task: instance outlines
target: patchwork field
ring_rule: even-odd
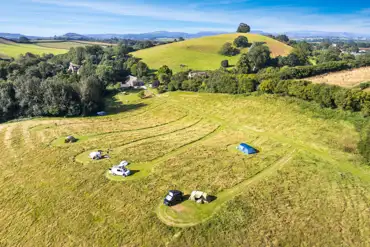
[[[113,44],[110,44],[101,42],[79,41],[56,41],[52,40],[48,41],[38,41],[34,43],[30,44],[21,44],[17,43],[4,39],[0,39],[0,57],[3,58],[11,58],[11,57],[15,58],[22,54],[24,54],[28,52],[39,55],[52,53],[56,55],[66,53],[70,48],[75,47],[81,47],[91,45],[96,45],[109,46]]]
[[[341,86],[351,88],[356,86],[360,84],[361,83],[370,81],[370,67],[362,67],[364,68],[360,68],[344,71],[342,71],[330,73],[323,75],[307,78],[306,79],[311,81],[315,83],[323,83]]]
[[[22,54],[24,54],[28,52],[39,55],[52,53],[56,55],[65,53],[69,50],[65,49],[61,49],[53,48],[43,47],[33,44],[21,44],[15,43],[11,44],[1,43],[0,41],[0,54],[2,54],[8,57],[12,57],[15,58]]]
[[[343,114],[314,107],[308,103],[297,104],[296,100],[267,96],[241,96],[176,92],[142,100],[137,97],[119,95],[109,101],[108,116],[81,118],[43,118],[0,125],[0,147],[4,154],[0,162],[0,246],[235,246],[368,246],[370,233],[370,168],[363,163],[355,148],[359,138],[353,121],[360,117],[349,113]],[[179,189],[188,194],[193,190],[203,190],[217,198],[209,204],[200,205],[187,201],[170,208],[161,204],[168,189]],[[122,178],[107,174],[108,168],[122,160],[129,160],[133,176]],[[97,149],[110,150],[111,158],[95,161],[88,160],[88,153]],[[259,150],[259,154],[247,156],[237,151],[236,147],[239,142],[246,142]],[[65,144],[62,139],[67,135],[73,135],[79,139],[75,144]]]
[[[164,65],[166,65],[176,72],[181,71],[180,64],[188,66],[188,69],[201,70],[207,70],[218,69],[222,60],[227,59],[229,60],[230,65],[236,65],[240,55],[231,57],[223,56],[217,53],[225,42],[233,42],[236,37],[243,35],[247,37],[250,43],[257,42],[266,42],[266,45],[269,46],[273,56],[286,55],[293,49],[291,47],[278,41],[265,36],[254,34],[239,34],[227,34],[191,39],[185,41],[168,44],[137,51],[132,54],[136,57],[142,58],[144,62],[148,64],[150,68],[157,69]],[[249,48],[245,48],[240,52],[246,52]]]
[[[69,50],[71,48],[79,47],[83,47],[88,45],[92,45],[111,46],[115,44],[112,44],[101,42],[80,41],[49,41],[45,42],[43,41],[41,42],[36,42],[35,44],[39,46],[44,47],[60,49],[65,49]]]

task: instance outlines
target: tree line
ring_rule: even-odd
[[[96,45],[84,47],[71,48],[69,52],[65,54],[54,56],[50,54],[48,55],[39,56],[28,53],[11,62],[4,61],[0,61],[0,121],[6,121],[12,119],[21,117],[44,116],[70,116],[89,115],[103,109],[104,105],[104,98],[107,86],[118,81],[124,81],[129,74],[135,74],[139,76],[145,77],[149,72],[148,66],[138,59],[128,55],[130,48],[122,44],[120,46],[104,48]],[[77,73],[67,72],[70,62],[82,66]]]

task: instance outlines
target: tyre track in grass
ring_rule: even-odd
[[[152,126],[143,127],[134,129],[120,130],[107,132],[94,134],[87,134],[82,136],[76,135],[72,135],[78,139],[82,137],[86,137],[87,138],[86,140],[95,138],[102,137],[110,135],[115,134],[125,133],[138,131],[152,129],[160,127],[163,127],[180,121],[190,116],[184,115],[174,120],[156,125]],[[63,138],[64,141],[65,136],[57,138],[56,138],[52,140],[47,144],[50,146],[54,146],[58,147],[65,148],[69,147],[71,145],[55,145],[55,141],[56,142],[62,138]],[[201,119],[196,122],[197,123],[201,121]],[[79,143],[81,142],[76,142]]]

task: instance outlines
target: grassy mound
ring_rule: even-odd
[[[292,49],[291,47],[278,41],[262,35],[254,34],[225,34],[221,35],[198,38],[151,48],[137,51],[132,54],[136,57],[142,58],[144,62],[148,64],[150,68],[157,69],[163,65],[166,65],[176,72],[181,71],[180,64],[187,65],[189,69],[200,70],[207,70],[218,69],[222,60],[228,59],[230,65],[235,65],[238,60],[239,56],[229,57],[218,54],[218,52],[223,44],[227,42],[233,42],[236,37],[243,35],[247,37],[250,43],[257,42],[265,42],[272,52],[272,56],[287,55]],[[248,48],[244,48],[241,52],[247,52]]]

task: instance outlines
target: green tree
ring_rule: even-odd
[[[244,23],[240,23],[237,30],[238,33],[249,33],[251,29],[250,30],[250,26]]]
[[[229,66],[229,61],[227,60],[222,60],[221,63],[221,67],[226,68],[230,67]]]
[[[104,88],[103,83],[95,76],[90,76],[81,80],[79,89],[80,89],[82,108],[82,114],[84,115],[88,115],[101,109],[104,105],[104,100],[103,96]]]
[[[269,63],[271,59],[270,55],[271,53],[268,47],[264,45],[253,45],[249,50],[247,54],[248,60],[252,71],[257,71],[267,66]]]
[[[248,74],[251,70],[249,59],[247,53],[242,53],[236,65],[236,71],[239,73],[244,74]]]
[[[276,36],[276,40],[286,43],[289,42],[289,39],[287,35],[283,34],[281,35]]]
[[[240,48],[244,48],[249,46],[249,45],[248,41],[249,42],[247,37],[243,36],[239,36],[234,40],[233,44],[237,47]]]
[[[221,48],[219,52],[219,54],[226,56],[233,56],[239,54],[240,51],[236,48],[233,47],[231,43],[228,42],[224,44]]]
[[[22,36],[20,37],[19,38],[19,43],[30,43],[30,41],[27,37],[23,36]]]
[[[164,65],[158,69],[158,74],[166,74],[170,76],[172,76],[173,72],[172,71],[167,65]]]
[[[141,61],[140,61],[137,63],[136,74],[138,77],[142,77],[148,75],[149,71],[148,65]]]

